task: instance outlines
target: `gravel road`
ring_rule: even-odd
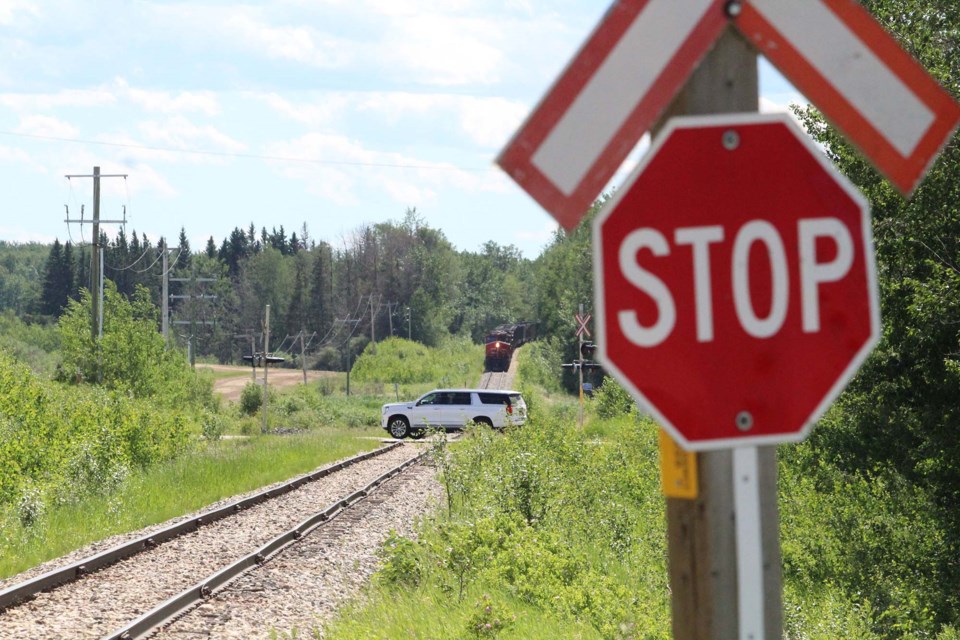
[[[385,472],[419,453],[419,446],[405,445],[375,458],[356,464],[280,497],[268,501],[90,575],[0,614],[0,640],[30,638],[100,638],[224,566],[253,551],[276,536],[345,496],[364,487]],[[57,561],[57,566],[87,556],[99,549],[146,534],[143,530],[83,549]],[[27,579],[49,569],[48,564],[10,579],[4,586]],[[355,563],[351,557],[346,564],[352,569]],[[413,510],[402,512],[413,518]],[[346,585],[350,582],[345,577],[340,584]],[[417,466],[418,474],[426,471]]]

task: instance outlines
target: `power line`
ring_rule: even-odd
[[[12,132],[6,131],[0,131],[0,135],[79,144],[96,145],[111,147],[208,156],[278,161],[333,166],[350,166],[370,168],[389,168],[446,171],[485,172],[488,168],[464,167],[449,165],[404,164],[400,163],[348,161],[344,160],[326,160],[311,158],[298,158],[248,153],[226,152],[191,149],[181,149],[126,143],[120,143]]]

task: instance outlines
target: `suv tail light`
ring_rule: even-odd
[[[508,404],[506,406],[506,412],[508,415],[512,415],[513,413],[513,409],[512,405]]]

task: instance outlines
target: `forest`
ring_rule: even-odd
[[[310,237],[307,224],[289,235],[283,228],[236,228],[218,243],[212,236],[201,251],[190,247],[186,228],[167,250],[172,343],[185,347],[191,335],[194,355],[225,363],[240,361],[240,356],[250,352],[249,336],[255,336],[260,351],[265,305],[271,305],[271,352],[286,349],[300,354],[300,344],[292,348],[293,338],[303,333],[310,367],[343,370],[349,355],[358,355],[369,341],[396,335],[434,346],[448,336],[464,336],[478,342],[486,331],[501,323],[542,318],[549,333],[565,325],[573,326],[573,313],[564,313],[540,291],[560,292],[537,285],[557,261],[547,257],[564,248],[559,235],[552,249],[536,260],[525,258],[514,246],[487,242],[477,251],[457,251],[440,230],[427,226],[415,210],[408,210],[402,219],[358,228],[335,243]],[[0,244],[0,310],[10,309],[20,316],[51,319],[60,316],[70,299],[78,300],[81,289],[90,287],[90,246],[57,241],[52,246]],[[146,287],[157,307],[161,305],[165,239],[156,240],[121,229],[112,239],[102,235],[105,278],[114,283],[118,292],[130,298],[138,286]],[[574,309],[579,302],[590,305],[589,262],[580,261],[576,301],[565,302],[564,310]]]

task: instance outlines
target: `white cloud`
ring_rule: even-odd
[[[44,174],[48,172],[45,167],[34,159],[31,155],[22,149],[0,145],[0,162],[8,162],[14,164],[19,168],[26,168],[37,173]]]
[[[252,48],[261,52],[270,58],[291,60],[319,67],[343,67],[352,57],[349,42],[307,27],[297,26],[273,26],[257,20],[252,16],[241,12],[231,13],[222,24],[221,28],[231,41],[247,44],[247,48]]]
[[[139,128],[140,132],[149,143],[176,149],[212,151],[228,153],[240,153],[247,149],[246,145],[221,132],[211,125],[197,126],[182,116],[176,116],[160,122],[156,121],[148,121],[140,123]]]
[[[16,128],[17,133],[38,136],[62,138],[73,138],[77,136],[78,130],[72,125],[57,118],[43,115],[30,115],[21,117],[20,125]]]
[[[502,26],[490,20],[427,14],[398,17],[384,34],[380,45],[375,48],[380,64],[388,63],[401,78],[407,78],[423,83],[444,86],[491,85],[501,81],[500,72],[504,63],[504,51],[497,45],[502,37]]]
[[[450,188],[465,191],[487,190],[489,182],[485,176],[459,169],[448,163],[430,162],[396,152],[367,149],[362,142],[337,134],[309,133],[297,139],[270,145],[264,152],[271,156],[290,158],[290,161],[270,161],[282,175],[305,183],[306,191],[339,204],[356,204],[368,192],[382,192],[404,206],[413,206],[437,200],[441,189]]]
[[[499,149],[504,146],[523,121],[529,110],[526,104],[502,98],[489,98],[481,99],[473,98],[462,101],[461,106],[460,122],[465,133],[476,143],[487,148]]]
[[[348,94],[336,93],[329,93],[319,94],[312,100],[300,103],[295,103],[275,93],[261,93],[247,92],[244,96],[262,102],[278,113],[294,121],[299,122],[313,128],[321,128],[329,125],[334,121],[351,106],[355,104],[355,98]]]
[[[115,78],[114,83],[114,89],[118,94],[147,111],[169,113],[198,112],[211,116],[219,115],[221,111],[220,106],[215,94],[209,91],[197,92],[181,92],[175,95],[162,91],[154,91],[132,87],[122,78]]]
[[[19,112],[26,111],[47,111],[59,108],[100,107],[116,104],[117,100],[116,96],[110,91],[105,89],[79,90],[61,90],[56,93],[14,93],[0,94],[0,106],[4,106]]]
[[[8,26],[14,24],[17,13],[24,13],[36,16],[40,16],[40,9],[32,2],[28,0],[0,0],[0,25]]]

